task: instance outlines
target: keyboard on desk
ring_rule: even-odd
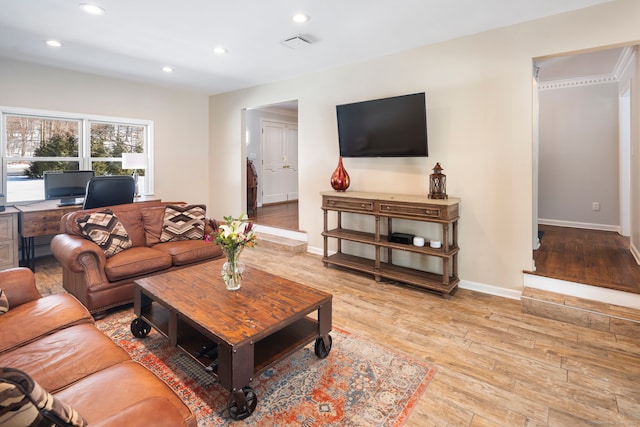
[[[60,201],[61,202],[56,205],[59,207],[75,206],[79,206],[83,205],[84,199],[82,198],[76,198],[76,199]]]

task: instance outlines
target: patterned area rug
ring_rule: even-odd
[[[171,386],[196,415],[199,426],[225,426],[229,425],[264,426],[401,426],[436,372],[435,368],[423,362],[335,327],[331,333],[333,340],[332,350],[326,359],[318,359],[311,344],[265,371],[250,384],[256,390],[257,404],[255,412],[243,421],[232,421],[226,410],[229,392],[217,384],[213,376],[180,350],[171,346],[166,338],[154,330],[144,339],[134,338],[130,331],[130,322],[136,317],[130,308],[97,321],[97,326],[132,356]]]

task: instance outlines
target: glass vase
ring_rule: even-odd
[[[226,257],[226,262],[223,264],[221,272],[222,277],[225,283],[226,289],[232,291],[239,290],[241,286],[242,274],[244,273],[245,267],[244,263],[239,260],[240,255],[242,251],[242,248],[238,248],[234,249],[222,249]]]

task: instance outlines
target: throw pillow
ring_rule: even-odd
[[[0,291],[0,315],[6,313],[9,309],[9,305],[8,300],[6,296],[6,294],[1,288]]]
[[[132,246],[132,242],[125,228],[118,218],[110,211],[110,210],[105,209],[77,219],[77,222],[83,235],[98,245],[104,252],[106,257],[108,258]]]
[[[0,368],[0,426],[47,426],[58,425],[83,427],[89,425],[78,412],[46,391],[26,373],[20,370],[12,368]]]
[[[204,238],[205,215],[206,209],[206,205],[187,205],[183,206],[175,205],[166,205],[165,210],[164,218],[160,240],[162,242],[176,241],[183,240],[200,240]]]

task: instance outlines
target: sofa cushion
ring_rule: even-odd
[[[78,224],[84,236],[88,238],[98,245],[104,252],[106,257],[108,258],[122,251],[131,247],[132,243],[126,230],[120,220],[115,216],[111,210],[106,209],[101,211],[95,212],[78,219]]]
[[[0,354],[14,348],[28,343],[59,330],[78,324],[89,323],[93,324],[94,320],[86,308],[74,297],[68,294],[57,294],[27,302],[15,307],[0,317]],[[39,319],[36,321],[29,321],[24,319]]]
[[[6,313],[9,309],[9,303],[7,297],[5,293],[1,288],[0,290],[0,315]]]
[[[171,267],[172,263],[171,256],[166,253],[152,248],[142,247],[132,247],[107,259],[104,269],[105,274],[110,283],[129,278],[141,276],[152,273]]]
[[[160,242],[160,237],[162,232],[164,220],[165,206],[156,206],[152,207],[146,208],[142,211],[142,216],[144,228],[146,245],[150,247]]]
[[[185,240],[194,240],[203,239],[204,235],[205,215],[206,209],[206,205],[187,205],[183,206],[175,205],[167,205],[165,209],[164,218],[160,240],[161,242],[165,242]]]
[[[222,256],[222,251],[219,245],[201,240],[183,240],[173,242],[159,243],[153,246],[153,249],[161,251],[170,255],[172,260],[172,264],[176,266],[189,264],[215,258]]]
[[[53,425],[86,426],[89,425],[78,412],[49,393],[44,389],[26,373],[18,369],[5,367],[0,369],[0,424],[18,426],[49,426]]]
[[[112,211],[119,219],[128,233],[134,247],[139,246],[145,246],[144,231],[142,219],[142,210],[140,206],[136,206],[141,203],[134,203],[132,204],[118,205],[110,207]]]
[[[90,425],[106,419],[140,402],[145,401],[152,397],[165,399],[170,402],[162,401],[158,402],[163,405],[170,404],[178,409],[187,425],[196,425],[195,417],[191,411],[168,386],[151,372],[135,361],[126,361],[95,373],[79,381],[60,391],[55,393],[56,397],[67,402],[73,402],[74,407],[85,416]],[[136,424],[144,423],[142,419]]]
[[[91,424],[91,427],[119,427],[131,425],[132,420],[144,420],[145,425],[151,427],[187,427],[189,426],[180,411],[167,399],[163,397],[150,397],[144,400],[139,401],[124,409],[121,412],[114,414],[107,418]],[[189,421],[195,424],[196,420],[190,417]]]
[[[55,392],[93,373],[130,359],[128,353],[118,346],[106,335],[99,330],[92,324],[87,323],[66,328],[19,347],[13,349],[0,355],[0,366],[10,366],[30,373],[33,379],[48,391]]]

